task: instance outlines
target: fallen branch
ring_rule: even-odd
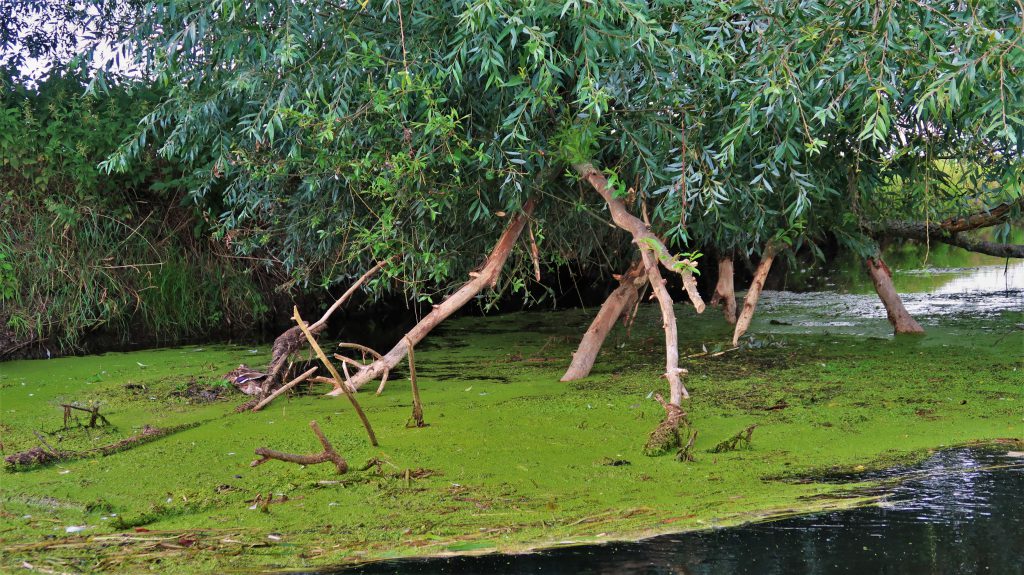
[[[255,406],[252,409],[253,412],[259,411],[278,397],[298,384],[304,381],[317,371],[318,368],[313,367],[286,384],[277,389],[272,394],[261,401]]]
[[[423,418],[423,412],[416,376],[414,353],[414,345],[409,340],[408,359],[410,370],[410,378],[413,402],[413,410],[412,415],[406,424],[406,428],[413,427],[426,427]]]
[[[304,465],[311,465],[329,462],[334,463],[338,474],[345,474],[348,470],[348,465],[344,458],[336,452],[319,427],[315,420],[309,424],[313,432],[318,438],[324,449],[321,453],[309,455],[293,454],[277,451],[262,447],[255,450],[255,454],[260,456],[260,459],[254,460],[249,466],[256,467],[272,459]]]
[[[86,412],[90,414],[89,423],[84,426],[88,428],[96,428],[101,420],[103,425],[110,425],[110,423],[103,415],[99,413],[100,404],[93,405],[87,408],[72,404],[60,404],[64,409],[64,414],[63,425],[64,429],[68,429],[68,423],[73,417],[72,410],[77,410]]]
[[[370,381],[377,379],[386,371],[392,370],[407,355],[409,343],[416,344],[423,340],[432,329],[470,301],[486,287],[493,287],[518,238],[521,234],[534,207],[534,202],[531,198],[524,204],[521,213],[512,218],[481,269],[471,275],[471,279],[442,302],[438,304],[418,323],[384,356],[359,373],[355,374],[348,384],[354,389],[358,389]],[[327,395],[339,395],[343,391],[335,390]]]
[[[605,201],[616,225],[631,234],[640,251],[647,275],[662,312],[666,351],[666,367],[665,376],[669,381],[671,393],[670,402],[678,406],[688,394],[679,376],[677,330],[672,301],[658,267],[659,263],[682,277],[684,286],[697,312],[703,312],[705,305],[697,290],[696,282],[689,270],[696,264],[688,260],[670,256],[668,250],[657,236],[651,232],[647,224],[629,212],[620,198],[615,198],[604,175],[587,162],[573,166],[580,177],[588,182]]]
[[[298,326],[314,351],[318,357],[334,378],[335,392],[340,388],[349,400],[355,410],[368,434],[371,443],[374,447],[378,446],[377,439],[370,423],[350,387],[347,379],[343,381],[336,369],[321,349],[313,335],[304,322],[299,313],[297,306],[293,306],[293,319],[297,322]]]
[[[92,449],[80,451],[60,451],[49,446],[41,436],[36,434],[46,449],[37,447],[29,450],[13,454],[5,458],[5,463],[16,471],[53,463],[93,457],[108,456],[198,425],[199,422],[167,428],[156,428],[145,425],[140,433],[108,445]]]
[[[290,356],[301,348],[304,340],[300,329],[293,327],[286,331],[276,338],[272,347],[272,357],[268,370],[268,376],[264,380],[261,390],[262,395],[268,394],[277,384],[282,377],[281,372]],[[365,273],[325,312],[321,318],[307,328],[316,336],[323,330],[329,317],[355,293],[362,284],[386,265],[388,260],[383,260]]]
[[[580,379],[588,376],[594,364],[605,339],[618,319],[630,313],[630,309],[639,301],[639,289],[649,281],[642,261],[635,261],[623,275],[617,277],[620,284],[606,299],[573,354],[571,363],[560,381],[566,382]]]

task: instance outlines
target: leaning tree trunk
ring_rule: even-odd
[[[737,321],[732,342],[734,346],[738,345],[739,339],[748,329],[753,317],[759,297],[777,251],[777,247],[773,242],[769,242],[763,251],[761,261],[756,269],[752,283],[744,299],[743,308]]]
[[[643,262],[637,261],[619,278],[620,284],[607,298],[581,341],[569,367],[561,379],[564,382],[572,381],[586,377],[590,372],[605,339],[617,320],[630,312],[639,297],[639,289],[649,280]]]
[[[358,389],[370,381],[377,379],[386,371],[392,370],[407,356],[410,345],[415,346],[427,336],[431,330],[471,300],[485,288],[496,285],[500,272],[532,213],[534,202],[531,198],[524,206],[521,213],[513,217],[480,270],[470,274],[472,279],[438,305],[418,323],[385,355],[351,377],[348,382],[352,389]],[[328,395],[338,395],[344,392],[344,388],[331,391]]]
[[[710,301],[710,306],[722,305],[725,320],[730,324],[736,324],[737,320],[737,305],[734,288],[734,274],[733,257],[730,255],[718,258],[718,279],[713,296]]]
[[[689,396],[680,378],[682,370],[678,366],[678,347],[675,316],[672,301],[658,267],[659,263],[668,269],[680,273],[686,290],[698,313],[703,312],[705,305],[697,290],[696,282],[686,267],[693,263],[672,257],[660,239],[652,233],[644,222],[629,212],[621,200],[613,196],[605,176],[588,163],[573,166],[580,177],[588,182],[605,201],[615,224],[622,229],[631,233],[642,255],[647,275],[658,301],[662,312],[666,346],[666,369],[665,376],[669,382],[671,395],[670,403],[677,406],[681,404],[681,399]]]
[[[880,256],[866,258],[867,270],[873,281],[875,289],[887,311],[888,320],[892,325],[896,334],[921,334],[925,331],[908,312],[894,286],[890,270]]]

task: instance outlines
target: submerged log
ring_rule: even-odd
[[[328,462],[334,463],[337,474],[345,474],[348,470],[348,465],[345,459],[337,453],[314,420],[308,423],[323,447],[322,453],[307,455],[286,453],[261,447],[255,450],[255,454],[260,456],[260,459],[254,460],[249,466],[256,467],[273,459],[303,465],[311,465]]]
[[[606,299],[581,341],[569,367],[560,380],[564,382],[577,380],[588,376],[605,339],[618,319],[628,314],[639,298],[639,289],[649,281],[642,261],[635,261],[619,279],[620,284]]]
[[[896,334],[921,334],[925,331],[906,309],[893,283],[890,270],[880,256],[866,258],[866,264],[867,270],[873,282],[875,289],[887,311],[887,316]]]

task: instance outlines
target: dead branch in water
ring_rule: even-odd
[[[406,424],[406,428],[413,427],[426,427],[423,418],[423,412],[416,376],[414,353],[414,343],[407,337],[408,342],[408,359],[410,370],[410,378],[413,402],[413,412]]]
[[[259,411],[278,397],[298,384],[304,381],[317,371],[318,367],[313,367],[286,384],[277,389],[274,393],[264,399],[254,406],[251,411]]]
[[[340,389],[343,391],[355,410],[368,434],[371,444],[376,447],[378,444],[375,434],[369,421],[355,397],[347,379],[343,381],[337,370],[324,353],[301,317],[298,310],[297,306],[293,306],[293,318],[296,322],[312,348],[334,379],[335,390]]]
[[[757,425],[753,424],[737,433],[733,436],[721,442],[710,451],[713,453],[721,453],[738,450],[741,446],[748,449],[751,448],[752,433],[756,429]]]
[[[44,447],[37,447],[21,452],[13,454],[5,458],[5,463],[15,470],[22,470],[33,467],[47,465],[53,463],[93,457],[108,456],[183,430],[198,426],[199,422],[166,428],[157,428],[144,425],[140,433],[102,447],[81,451],[65,451],[57,450],[50,446],[40,434],[35,434]]]
[[[263,383],[262,395],[268,394],[278,383],[283,377],[281,372],[290,356],[302,347],[303,335],[297,328],[293,327],[281,334],[275,341],[272,348],[272,358],[268,370],[268,376]],[[327,310],[319,320],[308,326],[308,330],[318,335],[324,328],[329,317],[355,293],[360,286],[383,267],[390,260],[383,260],[365,273]]]
[[[338,474],[345,474],[348,470],[348,465],[344,458],[336,452],[319,427],[315,420],[309,424],[313,432],[317,437],[324,449],[322,453],[307,455],[293,454],[277,451],[262,447],[255,450],[255,454],[262,458],[253,461],[249,466],[256,467],[272,459],[304,465],[313,465],[328,462],[334,463]]]

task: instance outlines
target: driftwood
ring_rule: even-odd
[[[80,451],[63,451],[52,448],[39,433],[35,434],[44,447],[37,447],[21,452],[13,454],[5,458],[5,463],[17,470],[59,462],[93,457],[108,456],[183,430],[195,427],[199,423],[192,423],[166,428],[156,428],[145,425],[140,433],[108,445],[92,449]]]
[[[298,384],[304,381],[317,371],[318,368],[313,367],[286,384],[277,389],[273,393],[256,404],[252,409],[252,412],[259,411],[278,397]]]
[[[348,465],[344,458],[336,452],[319,427],[315,420],[309,424],[313,432],[317,437],[324,449],[322,453],[307,455],[293,454],[277,451],[262,447],[255,450],[255,454],[260,456],[260,459],[254,460],[249,466],[256,467],[273,459],[303,465],[311,465],[329,462],[333,462],[338,474],[345,474],[348,470]]]
[[[413,409],[412,414],[406,424],[406,428],[413,427],[424,427],[428,424],[424,423],[422,406],[416,378],[416,374],[414,354],[414,345],[409,340],[408,359],[410,370],[410,378],[413,402]]]
[[[334,378],[335,391],[341,389],[349,400],[360,419],[369,437],[371,444],[376,447],[378,444],[375,434],[369,421],[351,389],[347,378],[343,381],[337,370],[324,353],[311,332],[307,327],[300,315],[296,305],[293,309],[293,319],[297,322],[298,326],[306,338],[309,344],[323,364]]]

